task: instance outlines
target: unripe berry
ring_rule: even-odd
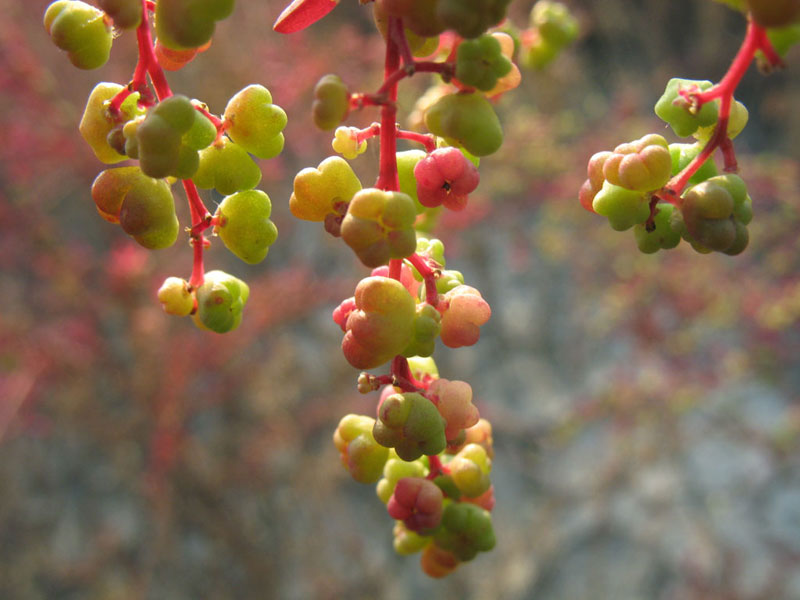
[[[134,29],[140,25],[142,17],[142,3],[138,0],[98,0],[99,7],[111,17],[115,26],[121,29]]]
[[[136,105],[140,94],[131,93],[121,104],[118,117],[112,116],[108,109],[110,102],[118,93],[124,89],[122,85],[114,83],[103,82],[96,85],[89,96],[79,127],[80,134],[90,146],[98,159],[107,164],[117,163],[128,158],[109,145],[108,136],[113,129],[145,112]]]
[[[349,112],[350,93],[347,87],[338,75],[329,74],[324,76],[319,80],[314,89],[314,101],[312,107],[312,113],[314,122],[319,129],[326,130],[331,130],[337,127],[346,117]]]
[[[679,232],[672,229],[671,220],[674,206],[667,203],[660,203],[653,222],[654,226],[653,231],[648,231],[643,223],[635,226],[633,230],[637,245],[639,249],[642,253],[649,254],[654,253],[661,249],[670,249],[676,247],[680,242],[681,237]]]
[[[623,231],[646,221],[650,214],[649,203],[645,194],[638,191],[632,191],[612,184],[606,181],[594,197],[592,204],[594,212],[607,217],[612,228],[618,231]]]
[[[417,181],[417,194],[421,205],[428,207],[443,205],[452,210],[461,210],[465,207],[468,200],[468,196],[478,185],[480,178],[477,169],[463,154],[459,149],[452,147],[448,147],[435,150],[417,163],[414,169],[414,175]]]
[[[390,259],[404,258],[412,254],[416,247],[414,224],[416,213],[413,201],[409,196],[400,192],[390,192],[371,187],[359,191],[353,196],[341,225],[341,237],[355,252],[363,264],[369,267],[375,267],[388,263]]]
[[[473,504],[461,502],[457,503],[449,503],[443,512],[441,526],[434,536],[434,541],[437,546],[450,552],[458,559],[462,561],[468,561],[475,557],[478,552],[491,550],[495,545],[495,537],[489,512]]]
[[[387,447],[394,448],[400,458],[407,461],[413,461],[423,455],[437,455],[445,449],[444,420],[430,401],[418,393],[392,394],[382,401],[378,409],[378,419],[373,430],[373,434],[377,442]]]
[[[361,183],[347,161],[337,156],[332,156],[322,161],[317,168],[305,168],[298,173],[294,180],[293,192],[289,201],[291,213],[298,218],[311,221],[322,221],[330,214],[345,214],[348,205],[356,192],[361,190]]]
[[[392,518],[403,521],[404,525],[410,530],[424,535],[438,527],[442,517],[443,505],[443,493],[436,484],[422,477],[404,477],[397,482],[394,492],[387,504],[387,511]]]
[[[157,295],[159,301],[167,314],[179,316],[188,316],[194,308],[195,298],[189,291],[187,281],[181,278],[175,277],[168,277],[159,289]]]
[[[672,161],[667,142],[662,136],[655,134],[649,134],[635,141],[617,146],[612,154],[606,157],[603,163],[603,176],[610,183],[632,191],[647,192],[659,189],[668,181],[671,173]]]
[[[367,416],[350,414],[341,419],[333,437],[334,444],[340,453],[343,466],[348,469],[354,480],[363,483],[375,483],[384,471],[384,466],[389,456],[389,450],[375,441],[372,434],[375,420]]]
[[[671,126],[673,130],[678,136],[685,137],[692,135],[701,127],[707,127],[715,124],[718,118],[719,100],[705,103],[697,110],[691,110],[690,102],[680,94],[680,90],[691,90],[702,92],[712,87],[712,82],[706,81],[671,78],[667,84],[665,91],[655,105],[655,111],[656,115]]]
[[[167,47],[175,49],[196,48],[202,46],[211,40],[217,21],[227,18],[232,13],[234,6],[234,0],[158,0],[156,7],[155,21],[158,40]]]
[[[375,12],[403,19],[403,25],[416,35],[426,37],[437,36],[445,30],[445,24],[441,22],[437,15],[437,6],[438,0],[375,0]]]
[[[461,93],[445,95],[427,110],[424,117],[426,126],[433,134],[454,140],[472,154],[480,157],[496,152],[502,144],[503,134],[499,120],[491,105],[481,93]]]
[[[503,55],[499,41],[493,36],[484,34],[473,40],[465,40],[457,47],[455,78],[467,86],[473,87],[485,91],[493,90],[499,79],[508,74],[512,68],[512,64],[508,58]]]
[[[271,202],[267,194],[260,190],[246,190],[225,197],[218,207],[216,214],[218,223],[214,230],[228,249],[245,262],[252,264],[260,263],[266,256],[270,247],[276,240],[278,233],[274,223],[269,219],[271,212]]]
[[[284,144],[283,130],[287,123],[287,117],[282,108],[272,103],[272,96],[268,89],[260,85],[250,85],[238,92],[228,101],[224,113],[227,135],[248,152],[262,159],[268,159],[277,156],[283,148]]]
[[[784,27],[800,21],[800,0],[746,0],[746,2],[754,21],[762,26],[771,28],[780,27]]]
[[[475,0],[468,2],[461,0],[437,0],[437,16],[448,29],[454,30],[463,38],[474,38],[485,32],[488,28],[501,22],[505,17],[510,0]]]
[[[45,12],[44,25],[56,46],[67,52],[70,60],[75,67],[88,70],[98,68],[106,63],[109,57],[113,36],[112,28],[104,12],[79,0],[60,0],[51,4]]]
[[[480,335],[480,327],[487,322],[491,314],[491,310],[488,304],[482,297],[477,289],[464,285],[459,285],[440,297],[440,303],[438,308],[442,315],[440,340],[447,346],[453,348],[472,345],[477,341]]]
[[[236,329],[242,321],[242,309],[249,296],[249,288],[245,282],[233,276],[221,271],[211,271],[205,274],[203,284],[196,290],[197,306],[197,311],[194,316],[195,323],[198,327],[220,333],[224,333]]]
[[[229,195],[239,191],[252,189],[261,181],[262,171],[249,155],[246,150],[226,136],[222,136],[218,141],[201,151],[199,157],[199,165],[196,172],[192,178],[198,187],[205,189],[214,188],[223,195]]]

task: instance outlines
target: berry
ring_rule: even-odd
[[[217,21],[227,18],[233,12],[234,0],[158,0],[156,7],[155,21],[158,40],[165,46],[174,49],[197,48],[209,42],[214,32]]]
[[[433,353],[435,345],[435,339],[439,335],[441,328],[441,315],[434,307],[426,303],[419,303],[416,307],[416,314],[412,331],[412,340],[408,346],[401,352],[405,356],[418,356],[425,357],[429,356]]]
[[[420,204],[426,207],[433,207],[442,205],[452,210],[461,210],[466,206],[468,195],[477,187],[480,178],[477,169],[471,162],[467,160],[459,149],[452,147],[447,147],[435,150],[417,163],[414,169],[414,176],[417,181],[417,193]]]
[[[425,151],[413,149],[396,153],[399,184],[400,191],[411,196],[415,203],[418,215],[426,209],[419,202],[417,194],[417,181],[414,172],[416,165],[428,155]]]
[[[479,411],[472,403],[472,389],[468,383],[461,381],[451,381],[444,379],[439,379],[431,383],[427,396],[436,406],[446,423],[445,436],[449,443],[460,435],[462,431],[477,424],[479,420]]]
[[[346,332],[342,342],[343,353],[350,364],[359,369],[370,369],[380,366],[402,352],[412,340],[412,329],[416,313],[414,299],[400,282],[386,277],[368,277],[359,282],[354,294],[355,308],[348,314],[346,322]]]
[[[510,0],[437,0],[437,16],[447,28],[456,31],[462,38],[474,38],[480,35],[490,27],[499,23],[505,18]]]
[[[612,228],[618,231],[623,231],[646,221],[650,214],[649,203],[646,195],[641,192],[628,190],[624,188],[605,181],[600,190],[596,194],[592,202],[592,209],[598,214],[607,217]]]
[[[491,485],[489,474],[491,470],[491,460],[482,446],[472,443],[464,445],[448,464],[451,478],[459,491],[467,497],[476,498],[485,493]]]
[[[358,142],[357,137],[358,129],[353,127],[342,127],[336,127],[332,144],[333,150],[340,154],[345,158],[351,160],[356,158],[367,150],[367,144],[366,140]]]
[[[378,409],[378,419],[373,430],[373,434],[377,442],[384,446],[395,449],[398,456],[405,461],[414,461],[423,455],[436,455],[445,450],[444,421],[430,401],[418,393],[411,392],[392,394],[383,400]]]
[[[499,41],[493,36],[484,34],[473,40],[466,40],[457,47],[455,78],[464,84],[485,91],[492,90],[497,84],[498,80],[509,73],[512,67],[511,61],[504,55]]]
[[[88,70],[99,68],[108,61],[113,38],[113,32],[104,12],[79,0],[59,0],[49,5],[45,13],[44,25],[54,44],[59,48],[67,52],[69,60],[78,68]]]
[[[376,267],[387,263],[391,259],[405,258],[413,253],[416,247],[416,238],[414,228],[416,212],[412,198],[401,192],[390,192],[371,187],[359,191],[353,196],[341,225],[341,237],[355,252],[363,264],[369,267]]]
[[[253,264],[261,262],[266,256],[270,247],[276,240],[278,233],[274,223],[269,219],[271,212],[271,203],[267,194],[260,190],[245,190],[225,197],[217,209],[216,216],[218,223],[214,229],[227,248],[246,263]]]
[[[672,229],[671,220],[674,206],[667,203],[661,203],[658,207],[658,211],[654,218],[654,230],[648,231],[644,224],[636,224],[633,229],[637,245],[639,249],[642,253],[649,254],[654,253],[661,249],[671,249],[675,247],[680,243],[681,237],[679,232]]]
[[[662,136],[655,134],[649,134],[638,140],[617,146],[612,154],[604,158],[603,165],[603,176],[609,183],[629,190],[643,192],[653,191],[662,187],[668,180],[671,173],[672,161],[667,142]]]
[[[319,80],[314,89],[314,101],[312,107],[312,113],[314,122],[319,129],[326,130],[331,130],[337,127],[346,117],[349,112],[350,93],[347,87],[338,75],[329,74],[324,76]]]
[[[427,37],[437,36],[445,30],[445,24],[437,17],[437,4],[439,0],[375,0],[375,12],[378,14],[401,18],[405,27],[418,36]]]
[[[421,477],[404,477],[397,482],[394,492],[387,504],[387,511],[392,518],[402,521],[408,530],[419,533],[423,535],[436,529],[441,521],[443,509],[443,494],[439,487],[433,482]]]
[[[487,322],[491,314],[491,310],[488,304],[481,296],[477,289],[464,285],[460,285],[440,296],[438,309],[442,314],[440,338],[446,346],[453,348],[473,345],[480,338],[480,327]]]
[[[224,115],[227,135],[237,144],[258,158],[267,159],[275,157],[282,151],[284,144],[283,130],[287,123],[287,117],[283,109],[272,103],[272,97],[268,89],[260,85],[250,85],[240,91],[231,98],[225,108]]]
[[[701,92],[711,88],[713,84],[709,81],[692,80],[673,78],[667,84],[665,91],[655,105],[655,111],[656,115],[671,126],[673,130],[678,136],[685,137],[692,135],[701,127],[707,127],[715,124],[718,117],[719,99],[704,104],[696,111],[690,110],[691,106],[689,101],[680,94],[680,90],[685,90]]]
[[[236,329],[241,322],[243,307],[249,296],[249,288],[246,283],[235,277],[224,272],[216,270],[205,273],[204,283],[196,290],[197,306],[197,311],[194,316],[194,322],[198,327],[220,333],[224,333]]]
[[[559,50],[574,41],[578,34],[578,24],[576,19],[571,15],[567,6],[560,2],[552,2],[548,0],[540,0],[532,7],[529,20],[531,27],[536,29],[543,40],[550,46]]]
[[[785,27],[791,25],[800,21],[800,0],[745,0],[754,21],[765,27]]]
[[[112,18],[115,26],[121,29],[134,29],[140,25],[142,17],[142,5],[140,0],[98,0],[98,4],[101,9]]]
[[[496,152],[502,143],[503,133],[498,118],[490,104],[482,94],[461,92],[456,94],[449,94],[441,98],[427,110],[424,117],[426,126],[433,134],[453,140],[464,147],[470,153],[480,157]]]
[[[379,498],[384,504],[388,503],[394,492],[397,482],[404,477],[425,477],[428,471],[421,459],[412,461],[406,461],[396,457],[396,453],[392,452],[395,457],[391,457],[387,460],[383,469],[383,476],[378,483],[376,487],[376,492]]]
[[[137,105],[139,93],[132,93],[121,104],[118,117],[112,116],[108,109],[109,103],[124,87],[115,83],[102,82],[95,86],[89,96],[79,127],[81,135],[101,162],[111,164],[124,160],[128,157],[122,154],[109,144],[109,134],[123,123],[128,121],[144,113]]]
[[[376,442],[372,434],[375,420],[367,416],[349,414],[341,419],[333,437],[334,444],[340,453],[343,466],[347,469],[355,480],[362,483],[374,483],[380,478],[384,471],[390,451]]]
[[[176,277],[168,277],[159,289],[157,295],[159,301],[167,314],[179,316],[188,316],[194,308],[195,299],[189,290],[189,285],[186,280]]]
[[[752,202],[747,192],[744,182],[736,175],[728,174],[711,178],[689,189],[682,198],[680,218],[673,214],[672,226],[684,234],[697,250],[704,251],[718,251],[733,255],[742,252],[747,245],[749,237],[746,226],[752,218]]]
[[[416,553],[423,549],[429,543],[430,538],[420,535],[415,532],[408,529],[402,521],[396,521],[393,531],[393,545],[394,549],[398,554],[405,555]]]
[[[475,557],[479,551],[489,551],[496,545],[495,537],[489,512],[473,504],[460,502],[458,503],[448,503],[442,515],[441,526],[434,536],[434,542],[439,548],[449,551],[460,561],[468,561]]]
[[[345,214],[349,203],[357,191],[362,189],[360,182],[347,161],[337,156],[332,156],[322,161],[317,168],[306,168],[302,170],[295,176],[293,192],[290,199],[290,209],[293,215],[298,218],[311,221],[322,221],[330,214]]]
[[[223,195],[231,195],[238,191],[253,189],[261,181],[262,171],[249,155],[246,150],[226,136],[222,136],[219,140],[200,152],[198,169],[192,178],[198,187],[205,189],[213,188]]]

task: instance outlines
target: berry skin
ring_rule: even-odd
[[[107,164],[117,163],[128,158],[109,145],[108,136],[115,127],[136,117],[144,112],[136,106],[140,94],[134,93],[129,95],[120,106],[119,121],[115,120],[109,112],[108,107],[109,101],[125,88],[117,83],[100,82],[96,85],[90,94],[79,126],[81,135],[91,148],[100,161]]]
[[[168,277],[159,289],[157,294],[158,300],[161,302],[163,310],[168,314],[179,316],[188,316],[194,308],[195,298],[189,291],[187,281],[177,277]]]
[[[404,525],[402,521],[396,521],[393,531],[393,546],[395,551],[401,555],[409,555],[420,551],[430,542],[430,537],[422,536],[410,530]]]
[[[140,25],[142,17],[142,3],[138,0],[98,0],[98,4],[101,9],[113,19],[115,27],[122,29],[134,29]]]
[[[322,221],[330,214],[344,214],[355,193],[362,189],[361,183],[347,161],[338,156],[332,156],[322,161],[317,168],[305,168],[298,173],[294,180],[294,188],[289,203],[292,214],[298,218],[311,221]]]
[[[459,566],[460,562],[454,554],[440,547],[435,543],[429,543],[424,549],[421,558],[421,567],[425,574],[433,578],[442,578],[448,575],[452,572]]]
[[[225,131],[230,138],[248,152],[259,158],[266,159],[275,157],[282,151],[284,144],[283,130],[287,123],[287,117],[282,108],[272,103],[272,96],[268,89],[260,85],[250,85],[235,94],[229,101],[224,111]]]
[[[480,327],[487,322],[491,314],[491,310],[488,304],[481,296],[477,289],[464,285],[459,285],[441,296],[437,307],[442,314],[440,339],[446,346],[454,348],[473,345],[480,338]]]
[[[342,464],[356,481],[363,483],[373,483],[379,480],[385,469],[385,465],[389,456],[389,450],[385,447],[378,444],[372,435],[375,419],[367,416],[350,414],[342,418],[333,436],[334,443],[341,455]]]
[[[322,77],[315,86],[314,93],[314,101],[312,107],[312,114],[314,122],[320,130],[333,130],[344,120],[349,112],[350,93],[347,87],[338,75],[329,74]]]
[[[428,129],[434,134],[456,142],[464,147],[467,151],[476,156],[485,156],[496,152],[502,144],[503,134],[499,120],[491,105],[481,93],[461,93],[444,95],[426,111],[424,119]]]
[[[54,44],[67,53],[70,61],[77,68],[88,70],[99,68],[108,61],[113,38],[112,28],[104,12],[79,0],[60,0],[49,5],[44,15],[44,25]]]
[[[396,156],[400,191],[411,196],[414,201],[417,208],[417,213],[420,214],[426,209],[419,202],[417,194],[417,182],[414,172],[416,165],[428,155],[422,150],[413,149],[406,151],[398,152]]]
[[[603,176],[610,183],[632,191],[647,192],[657,190],[667,183],[671,173],[672,161],[667,142],[662,136],[655,134],[649,134],[638,140],[617,146],[612,154],[606,157],[603,163]]]
[[[417,163],[414,169],[414,176],[417,181],[417,194],[420,204],[426,207],[434,207],[442,205],[452,210],[461,210],[465,207],[468,200],[468,195],[477,187],[480,178],[477,169],[463,154],[459,149],[452,147],[447,147],[435,150]]]
[[[401,192],[389,192],[373,188],[359,190],[353,197],[341,225],[341,237],[354,251],[364,265],[374,268],[387,263],[391,259],[405,258],[413,253],[416,247],[416,238],[414,228],[416,210],[412,198]]]
[[[271,203],[267,194],[260,190],[245,190],[225,197],[218,207],[216,214],[218,223],[214,230],[228,249],[245,262],[249,264],[257,264],[265,258],[271,245],[276,241],[278,233],[277,228],[269,218],[271,213]]]
[[[413,356],[428,357],[433,353],[435,345],[435,341],[439,334],[441,329],[441,315],[434,307],[426,303],[420,303],[416,305],[416,314],[412,332],[413,338],[409,345],[403,350],[402,355],[409,357]]]
[[[569,12],[568,8],[560,2],[553,2],[546,0],[540,0],[534,4],[530,14],[530,25],[537,30],[542,39],[549,45],[559,50],[574,41],[578,34],[578,22]]]
[[[449,503],[446,507],[442,516],[441,526],[434,536],[434,543],[441,548],[450,552],[460,561],[468,561],[475,557],[478,552],[491,550],[495,545],[495,537],[489,512],[473,504],[461,502],[457,503]]]
[[[462,38],[475,38],[485,32],[488,28],[501,22],[505,17],[510,0],[437,0],[437,16],[447,28],[456,31]]]
[[[444,379],[438,379],[429,386],[428,397],[436,406],[446,423],[445,434],[448,443],[457,438],[462,431],[476,425],[479,420],[479,411],[472,403],[472,389],[468,383],[461,381],[451,381]]]
[[[416,313],[416,303],[411,295],[399,281],[385,277],[374,276],[363,279],[356,288],[354,297],[355,307],[347,316],[345,327],[346,331],[342,343],[342,349],[345,357],[352,366],[359,369],[371,369],[384,364],[403,351],[412,340],[412,329]]]
[[[706,103],[695,113],[691,112],[689,102],[680,95],[679,90],[689,90],[704,91],[712,87],[712,82],[706,81],[671,78],[667,84],[665,91],[655,105],[655,111],[656,115],[671,126],[676,135],[683,137],[687,137],[693,134],[700,128],[714,125],[718,119],[719,100]]]
[[[467,40],[461,43],[457,49],[455,78],[464,84],[485,91],[492,90],[497,84],[498,80],[509,73],[512,68],[512,63],[502,52],[500,42],[493,36],[484,34],[473,40]]]
[[[800,0],[745,0],[754,21],[762,26],[771,28],[788,26],[800,21]]]
[[[367,150],[367,140],[358,142],[356,134],[358,130],[357,128],[340,126],[336,128],[332,145],[333,150],[341,155],[346,159],[351,160],[356,158]]]
[[[444,420],[430,401],[418,393],[409,392],[401,394],[393,394],[384,399],[378,407],[378,415],[373,432],[376,441],[384,446],[395,449],[398,456],[405,461],[413,461],[424,455],[437,455],[445,449]]]
[[[594,212],[603,216],[607,217],[612,228],[618,231],[623,231],[646,221],[650,215],[649,204],[646,195],[641,192],[628,190],[605,181],[600,190],[594,197],[592,204]]]
[[[260,182],[262,174],[259,167],[248,154],[246,150],[226,136],[222,136],[218,141],[201,151],[199,157],[199,165],[192,179],[198,187],[205,189],[213,188],[224,195],[230,195],[240,191],[253,189]]]
[[[439,0],[375,0],[375,10],[376,14],[384,15],[401,18],[405,27],[418,36],[425,37],[437,36],[445,30],[445,24],[441,22],[437,15],[437,4]]]
[[[158,40],[167,47],[174,49],[198,48],[210,41],[215,29],[216,21],[227,18],[232,13],[234,6],[234,0],[159,0],[156,4],[155,24]]]
[[[744,182],[737,175],[727,174],[711,178],[689,189],[682,198],[681,210],[674,213],[672,217],[672,228],[678,230],[699,252],[719,251],[731,255],[739,254],[747,245],[749,238],[746,226],[752,218],[752,202],[747,192]]]
[[[232,331],[238,327],[242,319],[242,309],[249,296],[249,288],[246,283],[235,277],[224,272],[216,270],[205,273],[204,283],[196,290],[197,310],[193,317],[195,323],[199,328],[221,333]]]
[[[492,462],[483,447],[477,444],[469,443],[464,446],[453,458],[448,465],[452,479],[461,493],[470,498],[477,498],[486,492],[491,484],[489,475]]]
[[[404,477],[397,482],[394,492],[387,504],[387,511],[392,518],[402,521],[408,530],[424,535],[436,529],[441,521],[443,508],[443,494],[439,487],[433,482],[421,477]]]
[[[408,477],[425,477],[428,471],[422,461],[422,459],[413,461],[405,461],[396,457],[391,457],[386,461],[383,471],[383,476],[378,483],[376,487],[376,492],[379,498],[384,504],[388,503],[394,492],[396,484],[400,479]]]
[[[672,229],[671,220],[674,208],[673,205],[666,203],[660,203],[654,219],[654,223],[655,227],[652,231],[648,232],[644,224],[637,224],[633,229],[637,245],[641,252],[647,254],[651,254],[656,252],[661,249],[671,249],[675,247],[680,243],[681,237],[679,232]]]

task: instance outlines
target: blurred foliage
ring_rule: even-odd
[[[444,219],[440,231],[451,265],[484,293],[494,313],[478,346],[436,355],[443,376],[471,381],[482,413],[494,423],[497,549],[443,582],[424,579],[415,560],[394,556],[385,513],[370,487],[351,483],[329,438],[346,412],[371,413],[376,399],[355,394],[356,375],[339,353],[340,333],[329,314],[363,274],[348,249],[288,215],[292,174],[323,159],[331,136],[311,129],[309,106],[314,83],[326,72],[338,72],[353,89],[374,90],[382,72],[382,46],[363,7],[347,1],[311,30],[285,38],[267,31],[283,3],[239,3],[231,20],[221,23],[211,49],[169,80],[175,90],[203,100],[219,113],[230,96],[249,83],[265,84],[289,114],[286,151],[262,165],[280,236],[264,265],[244,266],[214,244],[207,263],[246,278],[253,290],[241,329],[216,337],[162,313],[154,294],[163,277],[189,275],[191,254],[185,246],[147,254],[98,217],[87,191],[100,167],[76,131],[85,98],[97,77],[125,83],[135,62],[134,38],[126,34],[115,41],[111,62],[98,73],[76,72],[50,43],[40,24],[45,2],[0,2],[6,16],[0,23],[0,359],[0,598],[455,598],[784,600],[800,597],[800,183],[799,51],[789,54],[787,71],[764,77],[751,68],[736,95],[751,111],[751,123],[735,144],[755,206],[751,246],[741,257],[699,256],[686,246],[654,256],[639,255],[631,232],[619,234],[581,208],[576,198],[590,154],[651,132],[665,132],[651,109],[670,76],[719,79],[742,39],[744,20],[717,2],[690,1],[633,3],[626,0],[570,1],[581,22],[582,38],[545,73],[524,74],[522,87],[499,101],[507,139],[500,153],[481,162],[482,183],[468,211]],[[420,76],[400,89],[404,113],[431,80]],[[375,147],[353,163],[367,179],[376,175]],[[530,2],[517,2],[513,18],[523,24]],[[366,110],[353,124],[368,124],[376,116]]]

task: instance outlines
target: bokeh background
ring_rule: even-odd
[[[372,31],[368,10],[349,0],[308,31],[285,38],[270,30],[283,1],[238,2],[234,15],[220,25],[212,48],[170,79],[174,91],[204,100],[219,114],[230,96],[249,83],[265,84],[289,114],[286,149],[279,158],[261,163],[280,236],[265,262],[252,268],[234,259],[218,241],[208,254],[208,267],[225,269],[250,282],[252,293],[241,328],[222,337],[199,331],[189,321],[164,315],[153,294],[167,275],[189,276],[191,253],[185,244],[154,253],[138,248],[123,232],[98,217],[88,191],[101,166],[76,132],[83,105],[95,81],[128,82],[137,55],[131,34],[116,39],[111,62],[96,72],[78,72],[48,40],[40,21],[46,2],[0,0],[0,399],[0,599],[487,598],[554,600],[797,600],[800,591],[800,51],[790,53],[786,70],[765,77],[752,67],[736,95],[750,108],[750,124],[735,144],[754,203],[750,248],[740,257],[695,254],[687,245],[652,257],[639,254],[630,232],[618,233],[576,201],[589,155],[653,131],[674,138],[651,110],[670,76],[719,79],[742,40],[743,18],[712,1],[568,0],[581,22],[582,36],[545,72],[524,72],[522,85],[497,105],[507,133],[503,150],[481,162],[482,183],[468,211],[440,223],[449,261],[489,300],[494,312],[477,346],[434,354],[444,377],[471,382],[482,414],[494,423],[497,548],[438,582],[421,575],[417,557],[398,557],[391,548],[391,521],[371,486],[356,484],[341,467],[330,437],[340,417],[350,412],[373,414],[376,398],[355,393],[356,374],[339,352],[341,333],[329,313],[366,273],[345,246],[287,212],[293,174],[329,155],[330,135],[315,131],[310,120],[310,94],[319,76],[335,71],[355,89],[371,91],[381,83],[382,45]],[[420,75],[401,87],[403,115],[432,80]],[[375,148],[354,162],[364,178],[375,177]],[[511,17],[522,26],[532,2],[516,0]],[[372,122],[373,112],[353,116],[354,125]]]

